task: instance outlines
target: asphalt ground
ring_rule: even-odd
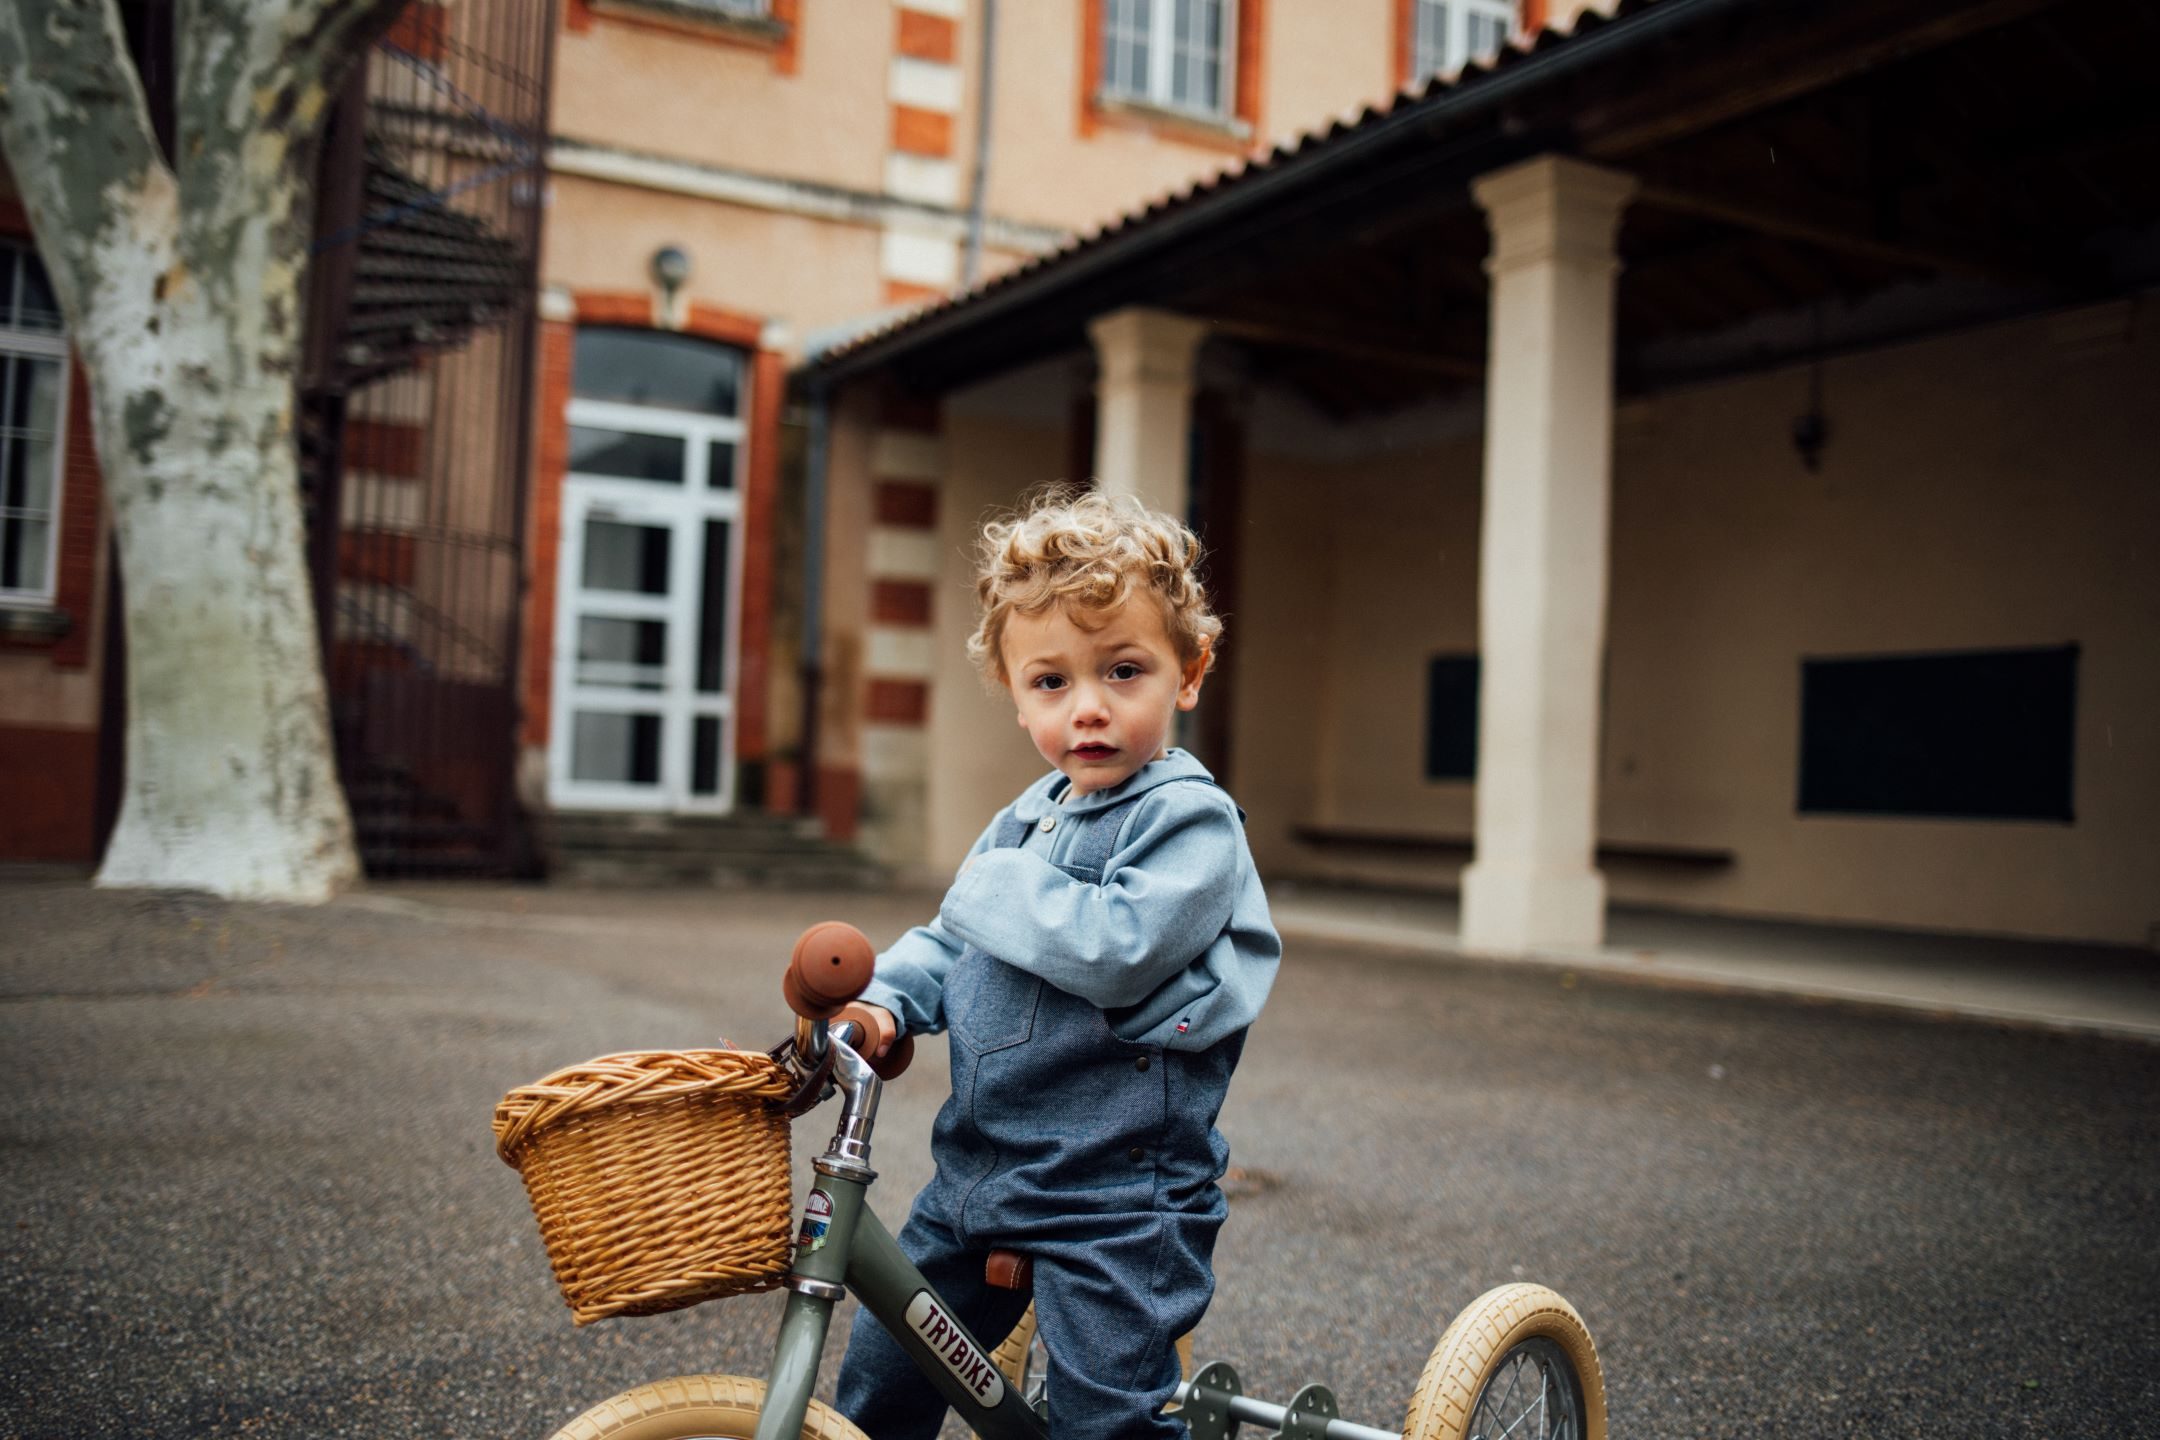
[[[1245,1175],[1217,1256],[1219,1290],[1197,1348],[1238,1365],[1249,1392],[1280,1402],[1311,1379],[1333,1386],[1349,1419],[1394,1427],[1446,1320],[1488,1286],[1534,1278],[1569,1295],[1591,1325],[1605,1362],[1614,1436],[2160,1435],[2160,1049],[2142,1043],[1630,983],[1586,974],[1299,942],[1249,1046],[1222,1123]],[[812,919],[836,915],[888,940],[923,910],[922,898],[408,889],[306,910],[94,892],[70,882],[0,885],[0,1046],[12,1084],[0,1123],[0,1434],[15,1436],[543,1436],[586,1405],[643,1380],[695,1370],[763,1374],[780,1299],[766,1295],[578,1329],[556,1295],[518,1179],[494,1157],[487,1120],[501,1093],[563,1064],[622,1049],[771,1043],[788,1028],[776,978],[793,936]],[[926,1171],[926,1140],[945,1072],[935,1041],[886,1099],[876,1144],[879,1210],[896,1225]],[[822,1111],[796,1125],[798,1160],[823,1146]]]

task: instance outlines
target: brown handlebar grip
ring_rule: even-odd
[[[810,926],[796,942],[783,982],[783,994],[792,1011],[809,1019],[829,1019],[860,994],[872,977],[875,951],[860,930],[843,922],[829,921]]]
[[[862,1026],[864,1034],[854,1046],[876,1074],[886,1080],[897,1079],[911,1064],[914,1051],[913,1036],[902,1036],[891,1042],[886,1054],[877,1057],[874,1052],[880,1040],[879,1026],[873,1018],[870,1007],[858,1001],[851,1003],[832,1019],[832,1023],[854,1022]]]

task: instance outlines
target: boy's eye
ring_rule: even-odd
[[[1063,688],[1066,682],[1063,676],[1052,673],[1038,676],[1031,681],[1031,687],[1038,690],[1051,691]]]
[[[1110,672],[1110,678],[1114,680],[1130,680],[1138,677],[1143,673],[1141,668],[1136,662],[1121,662],[1114,666]]]

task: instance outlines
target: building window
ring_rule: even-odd
[[[1218,120],[1228,116],[1234,94],[1235,0],[1103,0],[1102,93],[1109,98],[1126,100]]]
[[[1441,72],[1451,72],[1471,61],[1489,60],[1503,48],[1516,22],[1515,0],[1412,0],[1409,80],[1413,82]]]
[[[1803,660],[1799,810],[1803,813],[1970,819],[2071,821],[2078,647]]]
[[[764,19],[769,13],[769,0],[665,0],[655,8],[675,9],[688,14],[727,19]]]
[[[60,490],[67,348],[59,307],[42,264],[33,250],[19,243],[0,241],[0,603],[48,604],[54,596]]]

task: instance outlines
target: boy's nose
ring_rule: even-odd
[[[1099,723],[1107,718],[1108,710],[1104,693],[1100,688],[1092,685],[1083,684],[1076,687],[1074,718],[1081,723]]]

